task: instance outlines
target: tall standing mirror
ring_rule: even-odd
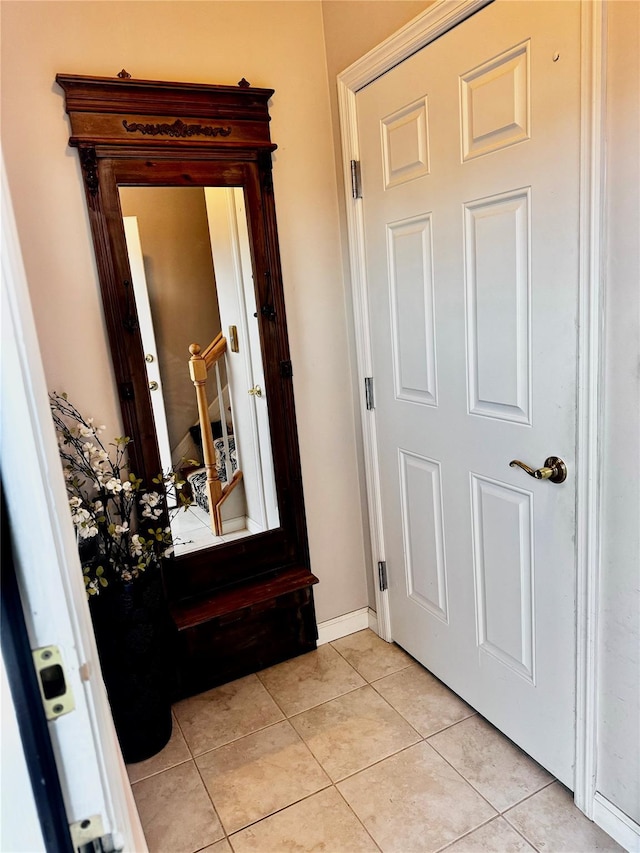
[[[149,483],[161,471],[180,470],[194,501],[188,512],[170,512],[174,551],[164,567],[165,586],[182,643],[185,692],[211,684],[315,647],[316,634],[304,508],[272,181],[268,103],[273,90],[252,88],[244,80],[236,87],[61,75],[55,78],[64,91],[71,127],[70,144],[78,149],[125,432],[131,437],[130,466]],[[222,649],[234,660],[203,677],[201,669],[213,651]],[[229,622],[247,625],[231,632],[223,627]]]

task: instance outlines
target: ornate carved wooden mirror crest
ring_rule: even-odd
[[[196,500],[192,512],[171,514],[175,553],[164,565],[165,586],[180,637],[182,693],[191,693],[316,647],[316,633],[304,508],[272,181],[268,102],[274,90],[253,88],[244,79],[237,87],[134,80],[122,73],[117,79],[58,74],[71,124],[70,144],[79,151],[113,363],[126,434],[131,437],[130,466],[147,482],[169,467],[182,469]],[[189,367],[198,391],[197,405]]]

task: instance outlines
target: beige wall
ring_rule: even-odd
[[[312,566],[320,581],[316,589],[317,617],[322,621],[367,605],[363,542],[338,227],[337,198],[320,2],[47,2],[9,2],[2,3],[3,148],[49,387],[67,390],[78,405],[115,431],[118,415],[77,154],[67,146],[69,131],[61,92],[54,82],[56,72],[114,76],[123,66],[137,77],[234,84],[244,76],[255,86],[274,87],[271,132],[279,147],[274,157],[274,179],[291,347]]]
[[[325,36],[328,72],[331,87],[335,89],[335,79],[338,73],[342,71],[426,9],[434,0],[322,0],[322,11]]]

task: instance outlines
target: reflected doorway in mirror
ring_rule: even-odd
[[[205,387],[209,413],[205,423],[213,425],[216,465],[224,454],[230,458],[222,436],[232,436],[235,458],[242,454],[242,478],[235,477],[233,493],[226,494],[233,472],[219,479],[226,496],[218,511],[220,518],[218,530],[206,496],[198,508],[173,510],[170,520],[176,556],[229,541],[278,527],[279,520],[269,428],[267,396],[246,393],[257,385],[265,386],[244,195],[242,187],[118,187],[130,265],[162,469],[180,471],[197,500],[205,463],[202,421],[184,357],[186,340],[210,340],[232,326],[236,328],[237,352],[226,351],[217,382],[212,376]],[[206,520],[212,522],[212,531],[206,532]]]

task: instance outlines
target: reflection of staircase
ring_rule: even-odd
[[[178,630],[179,668],[182,680],[180,696],[189,696],[315,649],[317,634],[312,587],[318,580],[306,569],[292,568],[266,578],[257,580],[173,607],[172,616]]]
[[[183,460],[200,457],[202,460],[202,448],[201,443],[194,437],[193,430],[199,428],[199,419],[185,434],[177,444],[171,450],[172,466],[174,470],[180,469],[183,464]],[[218,397],[216,396],[209,405],[209,419],[212,424],[220,421],[220,409]],[[223,387],[223,398],[225,402],[225,412],[228,407],[228,384]],[[217,437],[214,433],[214,438]]]
[[[211,528],[214,535],[221,536],[223,532],[222,507],[229,497],[242,482],[244,474],[239,466],[233,472],[230,445],[230,434],[234,433],[232,414],[230,431],[225,413],[221,420],[223,452],[220,456],[225,468],[224,486],[218,472],[218,457],[214,440],[206,388],[209,370],[214,374],[218,401],[224,401],[220,364],[226,364],[227,340],[220,332],[216,337],[203,351],[197,343],[190,344],[189,370],[196,394],[202,442],[204,466],[206,470],[206,492],[208,512],[211,520]],[[234,445],[236,459],[238,459],[238,448]]]

